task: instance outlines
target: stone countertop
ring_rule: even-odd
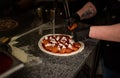
[[[69,56],[55,56],[47,54],[41,51],[38,46],[38,42],[39,40],[43,35],[51,33],[52,30],[48,28],[47,30],[45,29],[41,31],[43,32],[39,31],[42,29],[40,28],[27,34],[21,37],[16,40],[18,43],[13,46],[15,46],[22,49],[26,52],[31,54],[37,57],[39,57],[41,62],[38,63],[38,62],[39,61],[35,62],[34,61],[28,64],[26,64],[24,68],[16,72],[9,76],[9,78],[74,78],[85,62],[88,56],[90,56],[91,53],[95,51],[98,41],[99,40],[88,39],[83,41],[85,45],[85,47],[83,51],[75,55]],[[64,29],[61,24],[61,27],[56,28],[56,33],[65,33],[61,31],[65,30]],[[50,26],[49,24],[48,27]]]
[[[97,46],[98,42],[98,40],[92,39],[88,39],[83,41],[85,45],[85,47],[83,51],[75,55],[71,56],[55,56],[47,54],[41,51],[38,46],[38,42],[39,40],[43,35],[51,33],[50,26],[42,28],[41,23],[41,18],[40,20],[34,11],[27,12],[25,11],[24,13],[18,12],[19,13],[12,17],[14,18],[14,16],[16,20],[20,23],[18,28],[15,30],[11,32],[8,32],[11,34],[6,34],[12,36],[13,36],[17,34],[24,34],[24,32],[28,31],[35,28],[36,27],[40,28],[31,32],[26,34],[16,40],[16,41],[20,43],[15,44],[15,46],[19,48],[24,50],[27,53],[29,53],[35,56],[40,58],[41,59],[36,62],[34,61],[28,64],[25,64],[25,67],[14,73],[9,76],[8,78],[75,78],[75,77],[80,70],[84,64],[85,62],[91,54],[93,52],[94,52]],[[56,31],[56,33],[63,33],[64,29],[62,25],[61,28],[57,28]],[[97,21],[95,21],[91,23],[95,23]],[[28,13],[32,12],[31,13],[31,14]],[[61,21],[60,19],[59,23]],[[48,30],[45,29],[48,28]]]

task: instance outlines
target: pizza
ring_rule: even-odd
[[[72,37],[72,36],[64,34],[50,34],[43,36],[38,43],[38,45],[42,51],[48,53],[49,54],[62,56],[71,55],[78,53],[82,51],[84,47],[84,44],[81,42],[75,42]]]
[[[18,27],[18,22],[10,18],[2,18],[4,19],[0,19],[0,31],[6,31],[16,27],[17,25]]]

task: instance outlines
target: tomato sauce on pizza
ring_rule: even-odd
[[[78,42],[75,42],[72,38],[72,37],[68,35],[60,34],[55,35],[53,34],[54,35],[49,35],[44,37],[42,41],[42,45],[45,50],[49,51],[49,52],[62,54],[67,53],[71,53],[77,51],[81,46],[82,45]]]

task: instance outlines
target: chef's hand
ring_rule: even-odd
[[[77,31],[79,27],[79,30],[88,29],[89,27],[89,25],[81,22],[80,17],[77,13],[73,13],[75,14],[71,15],[71,17],[67,19],[68,27],[69,30],[72,31],[77,29]]]
[[[77,38],[78,36],[79,41],[86,40],[84,39],[89,38],[90,25],[88,24],[86,24],[81,22],[77,22],[73,24],[71,25],[73,26],[68,26],[68,30],[70,30],[72,32],[77,33]]]
[[[68,18],[67,21],[68,25],[71,25],[76,22],[80,21],[80,16],[76,13],[75,13],[71,15],[72,16]]]
[[[85,38],[88,38],[90,27],[90,25],[85,23],[82,23],[80,19],[80,16],[76,14],[75,14],[70,17],[72,18],[69,18],[69,23],[67,27],[67,30],[68,28],[69,32],[73,32],[76,33],[85,31],[83,34],[79,34],[79,40],[81,40]]]
[[[90,29],[90,25],[85,23],[79,22],[75,22],[69,26],[68,27],[69,30],[71,31],[75,31],[75,32],[87,29]]]
[[[73,27],[69,27],[71,26],[75,24],[75,23],[79,21],[80,23],[80,18],[78,14],[76,13],[72,14],[68,19],[67,17],[66,24],[66,29],[65,27],[66,31],[64,32],[70,35],[72,35],[71,29],[75,29]],[[76,27],[75,26],[75,28],[76,28]]]

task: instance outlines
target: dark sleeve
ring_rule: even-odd
[[[82,7],[90,0],[78,0],[78,1]]]
[[[98,12],[101,12],[105,7],[107,3],[107,1],[105,0],[90,0],[95,6],[96,7]]]
[[[83,7],[89,0],[74,0],[73,2],[69,3],[70,7],[70,10],[74,13]]]

